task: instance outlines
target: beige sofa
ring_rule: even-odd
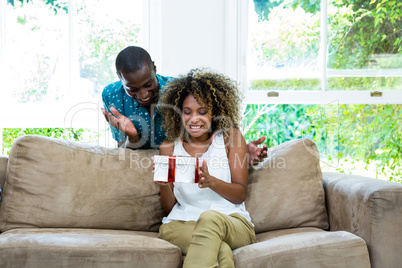
[[[0,267],[180,267],[183,259],[181,252],[176,246],[157,238],[157,232],[164,214],[159,202],[159,187],[152,182],[152,165],[150,157],[158,152],[152,150],[136,151],[106,148],[73,142],[35,136],[23,136],[16,141],[8,157],[0,157],[0,180],[3,191],[0,215]],[[311,140],[303,139],[288,142],[269,150],[267,159],[259,166],[250,170],[249,179],[249,189],[246,205],[254,223],[258,242],[233,251],[236,267],[376,267],[381,268],[400,267],[402,260],[402,185],[368,178],[336,173],[321,173],[317,148]]]

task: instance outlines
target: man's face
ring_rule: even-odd
[[[156,68],[154,64],[152,69],[148,64],[144,64],[142,68],[134,72],[125,73],[121,72],[118,75],[125,91],[128,95],[136,100],[142,106],[146,107],[151,105],[154,101],[156,96],[159,91],[159,83],[156,77]]]

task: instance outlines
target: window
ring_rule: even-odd
[[[396,1],[375,0],[371,1],[355,0],[326,0],[318,1],[282,0],[275,1],[255,0],[249,2],[249,59],[247,72],[250,88],[248,98],[250,102],[261,103],[269,102],[276,103],[314,103],[326,104],[336,101],[343,103],[402,103],[402,61],[401,4]]]
[[[249,14],[249,29],[250,33],[249,46],[249,60],[247,74],[252,89],[259,90],[267,89],[272,90],[321,90],[319,53],[320,45],[320,14],[318,9],[310,13],[299,7],[293,8],[290,4],[283,1],[254,1],[250,1]]]
[[[100,96],[103,87],[117,79],[114,68],[114,61],[117,54],[121,49],[129,45],[142,45],[142,0],[71,0],[59,1],[29,0],[0,0],[1,24],[2,30],[0,35],[1,45],[1,55],[0,62],[2,69],[0,100],[4,112],[0,116],[0,128],[80,128],[91,129],[93,138],[97,136],[95,132],[103,131],[106,126],[104,118],[99,118]]]
[[[245,137],[250,140],[266,134],[270,147],[291,139],[305,137],[313,139],[320,148],[323,170],[335,170],[401,181],[402,177],[402,151],[401,142],[402,130],[398,123],[402,114],[402,23],[401,4],[396,1],[326,0],[313,2],[295,0],[273,1],[255,0],[249,2],[249,50],[247,76],[249,83],[247,98],[246,116],[244,122]]]

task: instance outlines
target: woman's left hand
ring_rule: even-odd
[[[206,159],[204,159],[200,168],[199,175],[199,182],[198,184],[199,188],[208,188],[206,187],[212,188],[214,184],[215,180],[215,177],[211,176],[208,171],[207,162],[206,164]]]

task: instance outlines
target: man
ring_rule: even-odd
[[[139,149],[145,149],[158,148],[161,143],[165,140],[165,132],[162,126],[162,119],[160,114],[155,111],[158,99],[166,84],[171,77],[164,77],[156,74],[156,67],[148,52],[141,47],[129,46],[121,51],[116,58],[116,67],[117,75],[120,80],[105,87],[102,93],[102,98],[104,106],[101,110],[111,127],[113,138],[118,142],[118,146],[122,148]],[[258,140],[250,142],[247,146],[250,157],[250,164],[254,165],[260,162],[267,154],[267,148],[265,144],[261,149],[257,146],[265,141],[265,137],[258,138]]]

